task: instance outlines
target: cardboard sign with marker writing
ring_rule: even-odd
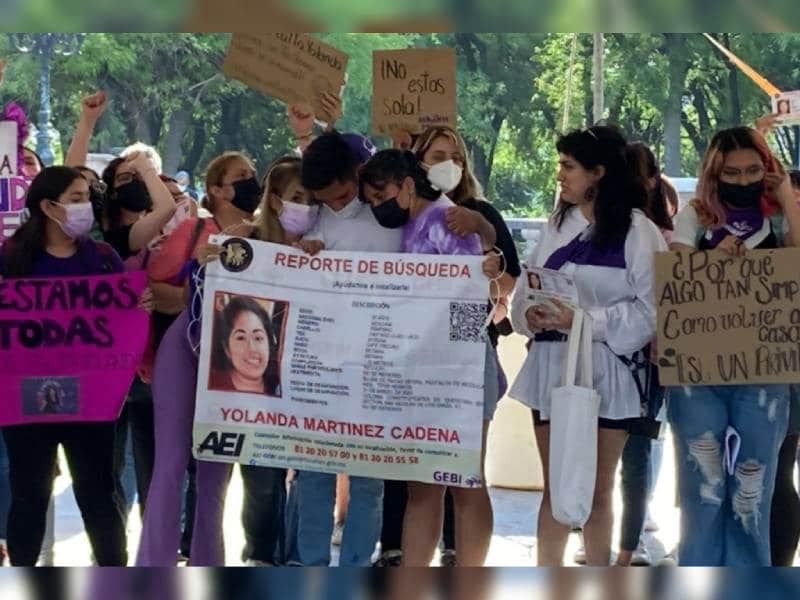
[[[420,48],[420,49],[373,51],[372,132],[389,135],[393,129],[403,129],[413,133],[419,133],[429,126],[446,125],[456,128],[457,124],[456,91],[456,63],[455,50],[451,48]]]
[[[287,103],[309,103],[313,108],[318,119],[329,122],[331,117],[324,109],[321,103],[321,94],[325,92],[338,95],[344,83],[348,56],[335,48],[307,34],[299,33],[270,33],[258,34],[234,33],[223,66],[223,74],[240,81],[252,88]]]
[[[800,249],[789,248],[777,250],[751,250],[742,258],[734,258],[719,251],[672,252],[656,254],[656,284],[655,298],[658,309],[659,374],[662,385],[726,385],[800,382],[800,269]]]

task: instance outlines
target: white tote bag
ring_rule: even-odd
[[[598,423],[600,396],[593,388],[592,375],[592,318],[581,310],[576,309],[568,342],[568,353],[565,365],[563,386],[552,389],[550,419],[550,458],[549,471],[551,504],[553,517],[561,523],[575,528],[584,526],[591,512],[596,479]],[[581,363],[580,386],[576,381],[576,371],[579,358]]]

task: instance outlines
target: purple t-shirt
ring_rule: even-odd
[[[31,271],[26,277],[60,277],[98,275],[124,272],[123,264],[117,253],[107,244],[86,238],[79,242],[78,250],[72,257],[60,258],[43,251],[33,261]],[[0,274],[4,273],[4,253],[0,251]]]
[[[446,210],[454,205],[450,200],[443,196],[435,201],[430,202],[420,214],[413,218],[404,226],[401,247],[401,251],[405,253],[447,255],[482,255],[482,248],[480,237],[476,234],[472,234],[465,237],[458,236],[447,227],[445,220]]]

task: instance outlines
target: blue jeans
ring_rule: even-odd
[[[289,544],[289,560],[295,559],[305,566],[328,566],[331,559],[330,545],[333,528],[333,510],[336,488],[336,475],[332,474],[304,471],[298,473],[292,487],[292,494],[297,496],[289,501],[289,535],[293,538]],[[380,535],[382,516],[383,492],[383,480],[350,476],[350,499],[344,528],[339,565],[343,567],[360,567],[369,566]]]
[[[8,516],[11,502],[11,494],[9,476],[9,461],[2,434],[0,432],[0,539],[5,540],[7,537]]]
[[[740,385],[736,386],[702,386],[690,388],[674,388],[671,393],[668,412],[675,438],[678,461],[678,479],[681,515],[681,531],[678,561],[681,566],[767,566],[771,565],[770,548],[770,510],[776,475],[779,450],[786,434],[789,412],[789,385]],[[723,465],[725,435],[728,427],[735,428],[741,439],[741,446],[732,476]]]

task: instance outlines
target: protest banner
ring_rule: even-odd
[[[785,126],[800,124],[800,91],[793,91],[789,92],[784,92],[774,95],[772,99],[772,111],[778,115],[777,120],[778,125]]]
[[[327,122],[331,121],[331,115],[326,112],[321,101],[321,93],[330,93],[338,96],[344,84],[348,58],[346,54],[308,34],[300,33],[264,33],[260,34],[234,33],[223,66],[223,71],[226,76],[239,80],[254,89],[287,103],[308,103],[314,110],[317,118]]]
[[[293,248],[229,237],[223,259],[208,266],[204,286],[203,322],[194,432],[194,452],[197,459],[405,480],[414,480],[468,487],[479,485],[483,404],[487,281],[481,270],[482,257],[467,257],[327,252],[311,257]]]
[[[789,248],[777,250],[751,250],[742,258],[734,258],[719,251],[657,253],[655,298],[658,308],[659,377],[663,385],[726,385],[800,382],[800,274],[797,269],[800,249]]]
[[[138,307],[139,298],[146,285],[146,275],[142,272],[114,275],[36,279],[7,279],[0,282],[0,346],[3,358],[0,362],[0,426],[39,423],[111,421],[118,417],[135,372],[140,363],[148,336],[149,316]]]
[[[19,125],[14,121],[0,121],[0,245],[13,234],[16,229],[21,225],[21,214],[25,207],[25,202],[29,181],[19,173],[18,163],[19,143],[17,135]]]
[[[402,50],[382,50],[373,52],[372,130],[378,134],[390,135],[394,129],[402,129],[414,133],[420,133],[427,127],[441,125],[457,128],[456,85],[456,60],[454,48],[417,48]]]

